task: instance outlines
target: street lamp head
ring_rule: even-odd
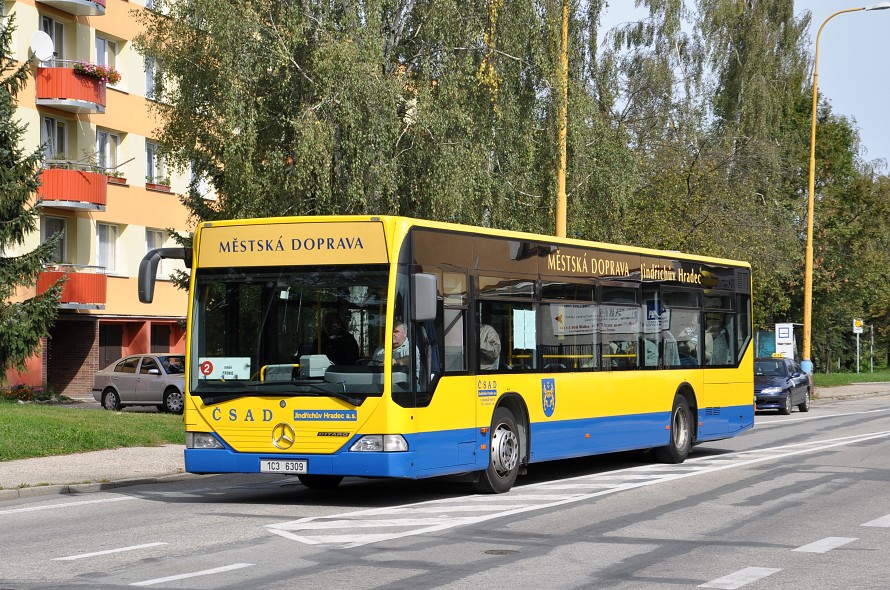
[[[863,10],[882,10],[890,8],[890,2],[881,2],[863,7]]]

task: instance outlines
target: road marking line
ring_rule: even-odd
[[[148,586],[173,581],[213,574],[222,573],[235,570],[253,566],[255,564],[249,563],[237,563],[232,565],[189,573],[148,580],[129,584],[132,586]]]
[[[883,408],[879,409],[856,412],[811,416],[796,418],[787,418],[779,420],[773,420],[766,422],[757,422],[755,419],[755,425],[757,428],[773,426],[781,426],[793,423],[804,421],[819,420],[829,418],[843,417],[885,412],[890,411],[890,408]]]
[[[749,567],[698,586],[702,588],[713,588],[727,590],[735,590],[745,585],[756,581],[781,571],[781,569],[769,568]]]
[[[89,500],[57,504],[45,505],[22,508],[4,510],[0,511],[0,515],[9,514],[32,512],[54,509],[66,508],[70,507],[104,503],[140,499],[135,497],[126,496],[122,497],[116,497],[93,500]]]
[[[56,558],[52,560],[75,560],[116,553],[130,551],[158,546],[168,544],[164,542],[155,542],[146,544],[112,549],[90,553],[69,556]]]
[[[858,538],[828,537],[792,550],[798,552],[820,553],[824,553],[852,542],[858,540]]]
[[[861,525],[861,526],[878,527],[890,527],[890,515],[887,515],[868,522]]]

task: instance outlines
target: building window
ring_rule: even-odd
[[[117,70],[117,64],[118,42],[96,35],[95,41],[96,49],[96,63],[100,65],[108,66]],[[108,86],[114,86],[110,84]]]
[[[44,216],[40,218],[41,240],[43,244],[56,234],[61,234],[61,238],[56,245],[50,260],[51,263],[64,263],[66,256],[66,220],[62,218]]]
[[[193,187],[199,196],[206,199],[212,197],[211,192],[210,185],[205,175],[197,173],[195,162],[192,162],[190,166],[190,187]]]
[[[120,144],[120,137],[118,134],[99,129],[97,132],[97,142],[96,147],[97,163],[100,169],[117,169],[118,165],[118,151]]]
[[[41,142],[44,147],[45,160],[67,160],[67,126],[65,122],[54,118],[42,116],[41,137]]]
[[[116,262],[116,244],[118,236],[118,227],[114,225],[98,223],[97,226],[97,265],[105,268],[106,273],[113,273],[117,271]]]
[[[169,184],[166,174],[166,169],[164,159],[161,153],[159,144],[152,142],[146,142],[146,181],[155,184]]]
[[[145,84],[146,88],[145,95],[149,100],[161,101],[163,96],[163,87],[162,85],[163,79],[160,65],[157,59],[152,57],[145,57]]]
[[[146,229],[146,252],[163,247],[166,237],[166,233],[164,230],[152,229]],[[167,277],[167,272],[165,266],[165,260],[161,258],[157,270],[157,276],[162,277]]]
[[[64,52],[64,24],[46,16],[41,16],[41,30],[49,36],[53,43],[54,51],[52,58],[40,64],[44,67],[54,67],[62,64],[58,63],[65,59]]]

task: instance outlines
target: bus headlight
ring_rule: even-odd
[[[186,448],[193,449],[224,449],[223,445],[212,434],[203,432],[186,432]]]
[[[360,452],[368,451],[371,452],[403,452],[408,450],[407,442],[402,435],[366,435],[361,438],[352,445],[349,451]]]

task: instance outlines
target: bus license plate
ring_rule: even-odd
[[[260,464],[260,472],[265,473],[303,474],[308,473],[308,461],[302,460],[269,460],[263,459]]]

